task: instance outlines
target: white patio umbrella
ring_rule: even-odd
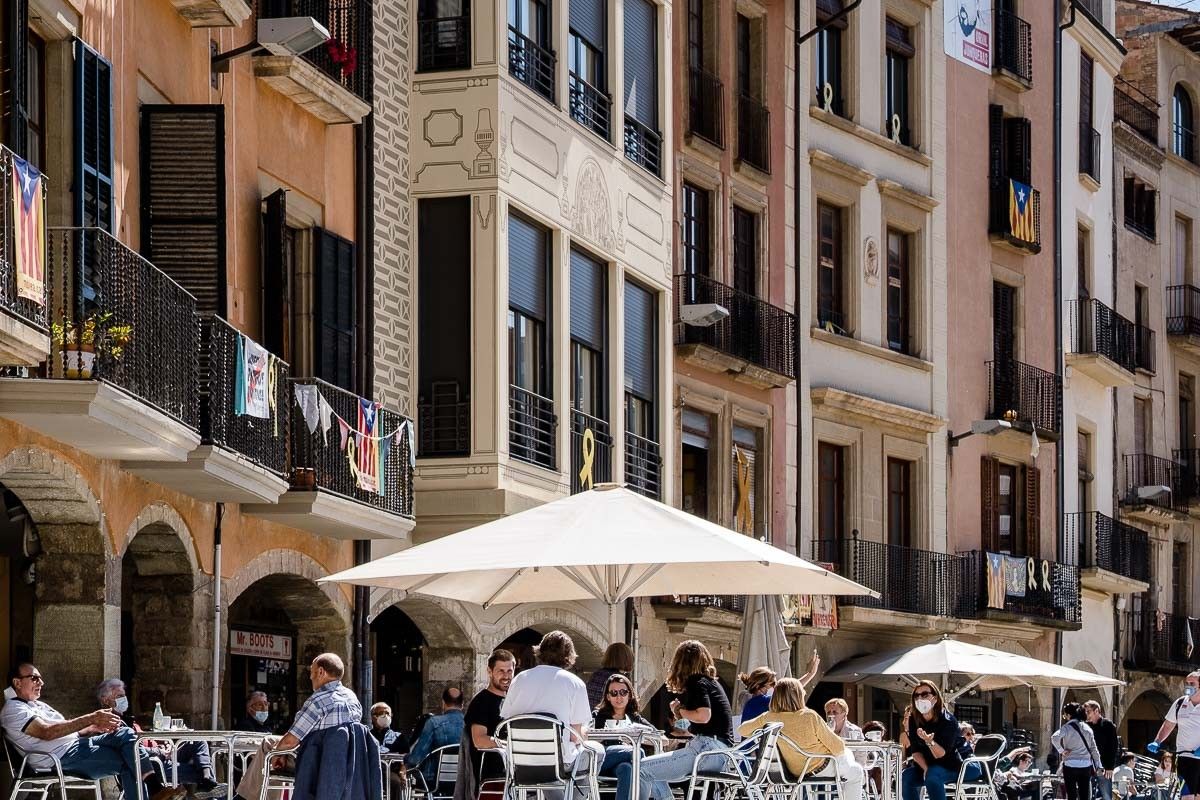
[[[1125,685],[1120,680],[982,646],[945,637],[937,642],[854,659],[840,664],[822,678],[826,682],[862,682],[887,688],[915,685],[920,678],[939,682],[950,701],[973,688],[988,691],[1021,686],[1035,688],[1088,688]],[[951,679],[963,681],[962,685],[951,687]]]
[[[610,635],[616,636],[616,607],[630,597],[682,594],[800,594],[873,595],[871,590],[778,548],[670,507],[611,483],[419,545],[327,577],[322,580],[386,588],[485,605],[597,599],[609,605]]]
[[[757,595],[747,597],[739,649],[738,667],[740,672],[748,672],[760,666],[768,666],[781,678],[790,676],[791,649],[786,636],[778,595]],[[734,709],[740,709],[748,697],[748,692],[739,680],[734,689]]]

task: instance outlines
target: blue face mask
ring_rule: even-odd
[[[255,720],[261,724],[266,722],[269,716],[269,711],[263,710],[259,711],[255,711],[253,714]]]
[[[119,715],[123,715],[129,710],[129,702],[127,696],[120,696],[115,699],[114,706],[115,712]]]
[[[1196,694],[1197,688],[1189,685],[1185,687],[1184,692],[1185,696],[1190,697]]]

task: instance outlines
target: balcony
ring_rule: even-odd
[[[1039,437],[1057,441],[1061,431],[1062,403],[1062,382],[1056,374],[1014,360],[1005,362],[995,361],[987,362],[989,386],[989,405],[988,418],[1008,420],[1014,429],[1026,433],[1036,431]]]
[[[1127,668],[1168,674],[1185,675],[1200,668],[1200,647],[1194,647],[1195,642],[1200,642],[1200,620],[1191,619],[1184,615],[1161,613],[1148,608],[1141,611],[1129,611],[1124,616],[1126,635],[1124,639],[1123,657]]]
[[[1101,179],[1101,135],[1088,123],[1081,123],[1079,127],[1079,175],[1088,177],[1097,187]]]
[[[251,13],[250,6],[243,0],[170,0],[178,13],[191,27],[198,28],[229,27],[240,27],[249,17]]]
[[[413,527],[413,468],[411,464],[411,426],[406,418],[367,399],[314,378],[290,378],[285,383],[285,395],[292,403],[298,387],[314,387],[314,391],[333,411],[332,424],[327,432],[318,423],[312,431],[301,415],[293,412],[289,428],[290,458],[290,490],[284,493],[277,504],[245,504],[242,512],[325,537],[340,540],[379,539],[404,539]],[[363,409],[374,410],[375,426],[369,429],[359,418]]]
[[[1155,147],[1158,143],[1158,128],[1159,104],[1125,79],[1117,76],[1115,80],[1114,101],[1114,114],[1117,120],[1125,123]]]
[[[719,148],[723,148],[724,90],[721,80],[714,75],[694,66],[689,69],[688,78],[689,103],[688,124],[688,132],[703,139]]]
[[[419,454],[424,457],[447,457],[468,455],[470,451],[470,401],[463,394],[457,381],[433,382],[429,397],[423,396],[418,399],[418,414]]]
[[[1078,566],[1037,558],[1005,555],[982,551],[959,554],[963,560],[961,570],[962,582],[956,594],[965,610],[964,617],[1013,622],[1032,622],[1039,625],[1067,630],[1081,629],[1081,593],[1080,572]]]
[[[723,637],[716,630],[723,629],[730,631],[729,636],[733,636],[733,631],[740,631],[744,621],[745,597],[738,595],[674,595],[654,597],[650,601],[657,618],[664,621],[671,633],[691,638],[702,637],[711,642],[714,634],[718,640]],[[736,646],[736,638],[729,643]]]
[[[257,0],[256,19],[270,19],[292,17],[313,17],[332,34],[329,41],[300,55],[258,55],[253,58],[254,74],[326,124],[358,124],[371,111],[373,78],[373,32],[371,0]]]
[[[596,484],[612,482],[613,468],[613,441],[608,422],[572,408],[570,437],[571,443],[571,489],[572,495],[591,488]]]
[[[1064,514],[1065,552],[1077,554],[1083,587],[1115,594],[1141,592],[1147,590],[1150,572],[1150,546],[1148,533],[1097,512],[1081,512]]]
[[[626,158],[632,162],[642,167],[656,177],[661,177],[661,166],[662,158],[661,149],[662,143],[661,134],[629,116],[625,116],[624,145]]]
[[[660,445],[652,440],[626,431],[625,456],[625,483],[628,488],[652,499],[661,499],[661,452]]]
[[[418,19],[418,56],[416,71],[420,73],[453,70],[469,69],[471,65],[470,36],[471,31],[470,16],[464,16]]]
[[[1000,76],[1008,79],[1019,90],[1029,89],[1032,84],[1032,44],[1031,27],[1028,22],[1013,13],[996,8],[994,22],[995,27],[994,34],[993,70]]]
[[[1200,504],[1200,449],[1175,449],[1172,454],[1174,462],[1178,465],[1182,487],[1181,494],[1179,500],[1190,505]]]
[[[509,398],[509,444],[511,458],[552,470],[556,470],[556,437],[557,421],[553,401],[518,386],[510,385]]]
[[[1160,524],[1166,519],[1187,514],[1189,500],[1183,465],[1174,460],[1143,453],[1124,455],[1125,482],[1121,503],[1123,513],[1143,521]]]
[[[510,25],[508,31],[508,41],[509,71],[510,75],[552,103],[556,103],[555,79],[556,57],[554,51],[544,48]]]
[[[94,228],[58,228],[47,230],[47,277],[53,348],[39,378],[0,378],[0,415],[99,458],[146,461],[183,461],[200,442],[195,388],[199,333],[194,297],[158,269],[109,234]]]
[[[675,340],[679,354],[685,361],[717,373],[730,373],[738,380],[762,388],[786,386],[794,377],[794,347],[795,319],[793,314],[748,293],[740,291],[705,276],[684,273],[676,275],[674,288],[676,305]],[[710,326],[692,326],[680,321],[680,309],[684,304],[718,304],[729,312],[727,317]]]
[[[572,118],[606,142],[611,141],[610,127],[611,119],[611,97],[573,72],[569,72],[569,111]]]
[[[999,243],[1022,252],[1039,253],[1041,249],[1040,212],[1040,194],[1038,190],[1013,179],[992,177],[990,181],[989,196],[989,234],[993,242]]]
[[[125,469],[146,479],[178,490],[192,497],[209,502],[276,503],[288,487],[287,446],[290,422],[304,423],[302,419],[292,420],[291,410],[294,404],[290,393],[288,364],[269,355],[260,375],[267,417],[255,416],[238,407],[235,398],[239,391],[250,393],[250,388],[239,387],[239,349],[254,344],[220,317],[212,316],[201,319],[201,353],[198,365],[199,424],[201,443],[183,462],[123,462]]]
[[[0,237],[0,365],[35,367],[45,361],[50,351],[49,328],[47,314],[48,298],[46,280],[38,287],[36,281],[20,280],[17,264],[17,216],[12,193],[15,154],[0,145]],[[48,178],[41,176],[41,203],[38,207],[38,231],[45,232],[45,201],[48,188]]]
[[[738,95],[738,143],[737,154],[738,160],[765,173],[770,173],[770,116],[768,108],[760,101],[747,95]]]
[[[1177,285],[1167,287],[1165,313],[1167,334],[1171,343],[1190,355],[1200,357],[1200,289],[1191,285]]]
[[[1132,386],[1135,372],[1139,367],[1138,330],[1141,326],[1137,326],[1098,300],[1086,299],[1067,302],[1070,321],[1071,351],[1066,354],[1066,365],[1085,374],[1105,387]]]

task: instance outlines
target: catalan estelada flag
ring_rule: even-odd
[[[30,300],[39,305],[44,305],[45,287],[45,228],[43,214],[43,183],[41,173],[24,159],[11,154],[12,172],[12,189],[14,205],[14,266],[17,278],[17,295]]]
[[[366,399],[359,398],[357,420],[358,448],[356,455],[358,460],[357,469],[358,485],[362,490],[378,493],[380,482],[378,404]]]
[[[1018,181],[1010,179],[1010,195],[1009,209],[1011,234],[1016,238],[1025,242],[1036,242],[1034,211],[1034,205],[1032,201],[1033,191],[1031,187]]]

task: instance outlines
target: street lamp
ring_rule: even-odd
[[[955,435],[950,435],[948,439],[948,448],[953,448],[963,439],[975,435],[994,436],[1012,428],[1011,422],[1004,420],[976,420],[971,423],[971,429],[967,432]]]
[[[212,56],[211,67],[213,72],[226,73],[229,69],[229,62],[234,58],[247,53],[264,50],[274,55],[300,55],[328,41],[332,37],[327,28],[311,17],[283,17],[285,18],[258,19],[255,41],[224,53],[217,53]]]

